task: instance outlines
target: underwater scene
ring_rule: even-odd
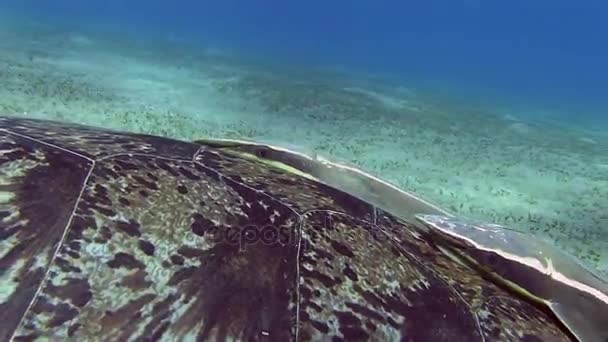
[[[403,196],[411,196],[457,218],[489,224],[483,230],[492,230],[492,223],[517,230],[572,256],[599,277],[608,277],[608,43],[608,4],[601,1],[391,1],[387,0],[317,1],[248,1],[0,0],[0,115],[18,118],[43,119],[188,141],[231,139],[274,146],[360,170]],[[596,341],[594,334],[585,334],[601,325],[583,327],[552,306],[551,310],[578,340]],[[344,328],[344,321],[360,318],[336,316],[344,339],[353,341],[369,335]],[[456,231],[462,221],[447,222],[433,217],[418,218],[427,225]],[[514,259],[526,257],[529,246],[506,253]],[[297,329],[294,338],[324,339]],[[487,241],[474,243],[476,249],[499,249]],[[438,336],[415,335],[412,340],[444,340]],[[608,306],[608,295],[598,288],[597,297]],[[334,329],[316,322],[316,334]],[[386,196],[387,207],[398,207],[400,202]],[[229,328],[219,331],[218,339],[232,336]],[[256,337],[272,337],[272,325]],[[195,339],[183,328],[182,340]],[[0,341],[18,335],[0,333]],[[545,340],[560,340],[543,332]],[[605,309],[584,314],[601,315]],[[128,335],[107,335],[119,340]],[[0,300],[10,297],[0,290]],[[396,337],[388,333],[378,340]]]

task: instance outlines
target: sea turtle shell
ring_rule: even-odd
[[[519,230],[509,227],[477,221],[461,217],[447,217],[439,215],[419,215],[415,217],[424,224],[441,239],[447,242],[442,246],[447,248],[447,253],[472,265],[497,281],[501,282],[551,310],[578,340],[588,342],[608,342],[608,282],[571,255],[565,252],[562,248]]]
[[[424,231],[374,205],[307,176],[221,148],[151,136],[116,132],[71,124],[4,117],[0,119],[0,340],[65,339],[78,341],[219,340],[401,340],[414,341],[567,340],[571,338],[552,315],[443,255]]]

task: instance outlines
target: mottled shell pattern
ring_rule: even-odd
[[[571,339],[553,317],[442,254],[424,232],[373,205],[313,179],[210,146],[145,135],[122,133],[71,124],[0,116],[0,340],[138,341],[251,340],[287,341],[334,340],[479,341],[559,341]]]

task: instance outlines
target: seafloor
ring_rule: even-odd
[[[250,61],[213,48],[197,49],[170,37],[157,41],[143,41],[122,36],[83,31],[77,27],[58,26],[38,21],[3,17],[0,21],[0,113],[63,120],[184,139],[211,137],[238,138],[269,142],[309,152],[316,152],[360,167],[455,213],[529,230],[563,247],[600,271],[608,272],[608,136],[599,129],[593,131],[570,127],[546,120],[528,121],[515,108],[472,105],[405,85],[390,85],[381,78],[335,69],[286,68]]]

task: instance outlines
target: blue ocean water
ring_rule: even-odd
[[[185,40],[218,46],[258,56],[271,62],[314,65],[334,65],[386,74],[398,79],[417,80],[419,84],[479,98],[549,108],[566,121],[607,121],[608,111],[608,4],[604,1],[528,0],[500,1],[460,0],[402,1],[391,0],[309,1],[196,1],[54,0],[5,0],[3,6],[17,8],[69,23],[78,23],[84,27],[126,31],[149,38],[170,34]]]

